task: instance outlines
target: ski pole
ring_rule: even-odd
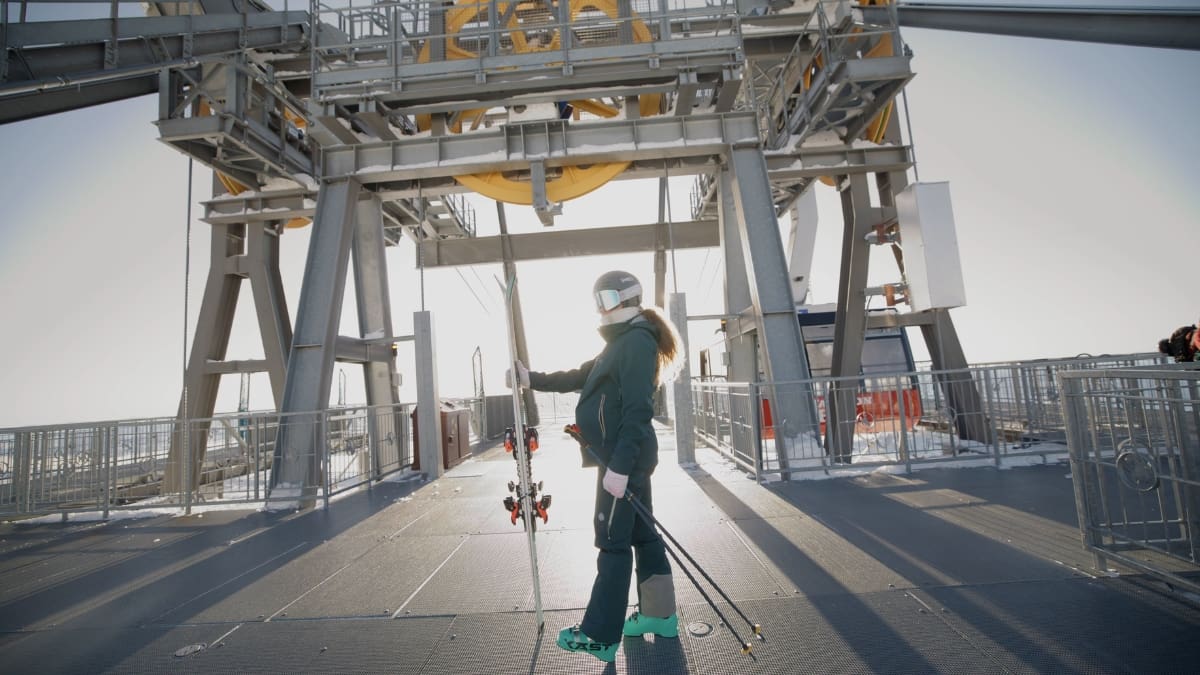
[[[664,542],[664,550],[670,555],[677,565],[685,574],[705,600],[714,611],[723,624],[729,629],[741,646],[741,653],[751,656],[752,659],[757,660],[751,651],[753,646],[742,638],[734,628],[689,569],[683,563],[673,548]],[[761,635],[757,633],[761,640]]]
[[[632,492],[626,490],[625,497],[642,517],[670,540],[705,579],[750,627],[758,639],[763,640],[760,624],[753,623],[728,595],[703,568],[637,498]],[[578,442],[591,456],[602,469],[608,468],[573,425],[567,425],[563,430]],[[708,597],[689,571],[682,564],[664,541],[664,546],[673,556],[707,601]],[[743,645],[743,653],[748,653],[748,643],[742,642],[739,636],[739,640]],[[720,612],[710,599],[709,603],[720,616]],[[726,622],[732,632],[737,636],[731,625]]]
[[[650,522],[678,548],[686,558],[714,588],[727,603],[731,606],[753,631],[755,635],[761,639],[761,626],[752,622],[694,558],[687,551],[674,537],[632,493],[626,490],[626,497],[643,518]],[[576,440],[588,452],[601,468],[607,469],[606,465],[602,462],[595,452],[577,430],[568,425],[564,430]]]
[[[755,636],[762,640],[761,626],[752,622],[706,571],[646,508],[633,494],[627,491],[627,497],[637,512],[645,519],[653,524],[683,555],[700,573],[717,592],[747,624],[753,631]]]

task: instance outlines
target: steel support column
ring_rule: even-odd
[[[228,272],[225,261],[244,253],[246,225],[212,226],[210,253],[210,267],[186,369],[184,386],[186,390],[180,401],[178,412],[182,430],[182,420],[207,419],[213,416],[221,374],[210,372],[206,366],[211,361],[224,361],[242,280],[240,276]],[[206,422],[202,431],[196,431],[187,444],[191,458],[191,470],[185,470],[185,445],[182,431],[172,435],[170,452],[164,479],[164,493],[178,493],[194,489],[198,482],[199,470],[203,460],[208,427]]]
[[[436,360],[436,341],[432,315],[427,310],[413,313],[414,339],[417,388],[417,404],[418,448],[421,469],[431,481],[441,478],[443,471],[441,404],[438,383]]]
[[[788,265],[793,297],[797,303],[804,304],[807,299],[818,224],[818,213],[815,190],[810,189],[793,203],[790,209],[791,223],[788,245],[789,252]]]
[[[838,296],[831,369],[832,377],[856,377],[860,374],[863,344],[866,326],[866,291],[870,246],[865,237],[880,220],[878,209],[872,207],[865,173],[838,177],[844,223]],[[826,449],[834,462],[849,462],[853,446],[857,391],[843,381],[833,384],[826,401]]]
[[[969,365],[947,309],[935,309],[927,311],[933,318],[930,324],[920,326],[933,364],[933,370],[939,373],[937,377],[950,408],[950,417],[960,438],[987,444],[991,442],[990,424],[986,418],[980,395],[969,370]]]
[[[358,201],[353,243],[351,248],[360,338],[367,340],[387,340],[394,337],[383,232],[382,206],[376,198]],[[398,430],[403,428],[402,414],[393,408],[399,401],[396,376],[395,355],[393,351],[385,360],[370,360],[362,363],[369,419],[368,431],[372,452],[359,455],[365,462],[369,456],[374,463],[369,469],[372,476],[378,477],[382,472],[381,467],[398,465],[400,448]]]
[[[814,401],[807,386],[799,383],[808,377],[809,367],[797,320],[780,233],[771,197],[771,189],[765,161],[760,146],[731,146],[729,157],[733,200],[736,206],[745,274],[761,349],[763,370],[769,383],[768,396],[772,402],[777,438],[780,430],[789,438],[816,429],[818,422]],[[779,452],[781,468],[786,471],[786,452]]]
[[[673,383],[674,425],[677,453],[677,459],[680,464],[691,464],[695,462],[695,444],[691,384],[690,357],[688,342],[686,294],[677,292],[670,295],[670,318],[680,336],[681,342],[679,346],[682,361],[682,367]]]
[[[282,225],[269,224],[257,225],[247,224],[247,257],[251,263],[248,270],[264,352],[274,400],[277,409],[283,399],[288,357],[292,341],[292,326],[279,267],[279,241],[284,231]]]
[[[666,248],[661,241],[657,241],[654,256],[654,305],[660,309],[665,307],[666,266]],[[667,177],[659,178],[658,223],[668,223],[667,201],[669,200],[669,186]]]
[[[659,234],[656,238],[653,262],[654,276],[654,306],[661,310],[665,308],[665,296],[667,257],[667,246],[671,243],[663,241],[663,235],[664,230],[660,227]],[[669,198],[669,187],[668,180],[665,176],[659,179],[658,220],[659,225],[666,223],[669,228],[667,202]],[[666,392],[665,382],[656,389],[654,400],[654,414],[659,417],[667,417]],[[679,332],[686,333],[686,327]],[[668,232],[667,239],[672,238]]]
[[[731,170],[727,165],[722,165],[717,173],[718,189],[717,201],[721,249],[725,268],[724,283],[725,315],[743,317],[751,313],[752,302],[746,270],[747,262],[740,233],[740,226]],[[726,325],[725,339],[729,361],[727,365],[728,380],[732,382],[758,382],[761,378],[758,355],[757,324],[750,320],[751,326],[745,326],[741,317]],[[748,424],[732,424],[730,431],[734,447],[750,456],[759,441],[750,435]],[[743,411],[740,416],[743,422],[752,417],[751,412]],[[757,401],[752,401],[750,405],[757,405]]]
[[[346,280],[350,246],[354,229],[352,222],[361,185],[353,179],[343,179],[323,184],[320,188],[302,285],[284,395],[272,469],[271,498],[288,500],[299,499],[301,507],[310,504],[319,484],[321,462],[324,446],[320,425],[322,410],[326,409],[330,395],[338,329]]]
[[[178,414],[181,419],[202,421],[191,423],[192,435],[190,443],[192,466],[189,474],[190,490],[197,486],[204,457],[210,417],[214,414],[220,378],[223,374],[266,371],[270,378],[275,406],[281,402],[286,374],[286,361],[292,338],[292,329],[279,272],[278,228],[272,223],[235,224],[213,225],[209,273],[186,372],[187,404],[185,411],[182,396]],[[241,286],[244,279],[249,279],[255,306],[265,358],[261,360],[225,361]],[[171,454],[165,478],[168,493],[183,490],[182,436],[177,434],[172,439]]]

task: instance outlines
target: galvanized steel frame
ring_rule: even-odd
[[[1147,367],[1058,373],[1063,400],[1079,526],[1084,546],[1094,554],[1096,569],[1107,570],[1109,559],[1199,593],[1196,573],[1200,573],[1200,364],[1188,363]]]

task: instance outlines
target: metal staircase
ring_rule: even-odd
[[[913,75],[909,65],[910,55],[902,53],[895,21],[890,16],[884,23],[867,23],[845,3],[837,3],[829,11],[814,12],[814,25],[797,39],[766,96],[764,109],[767,145],[777,150],[789,144],[796,148],[814,134],[832,130],[840,142],[851,142],[860,137],[872,121],[890,106],[895,96]]]

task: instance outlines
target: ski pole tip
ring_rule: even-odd
[[[744,643],[740,652],[745,655],[750,655],[752,650],[752,646],[748,643]]]
[[[760,640],[764,640],[764,637],[762,635],[761,625],[757,624],[753,624],[753,629],[755,636],[759,638]]]

